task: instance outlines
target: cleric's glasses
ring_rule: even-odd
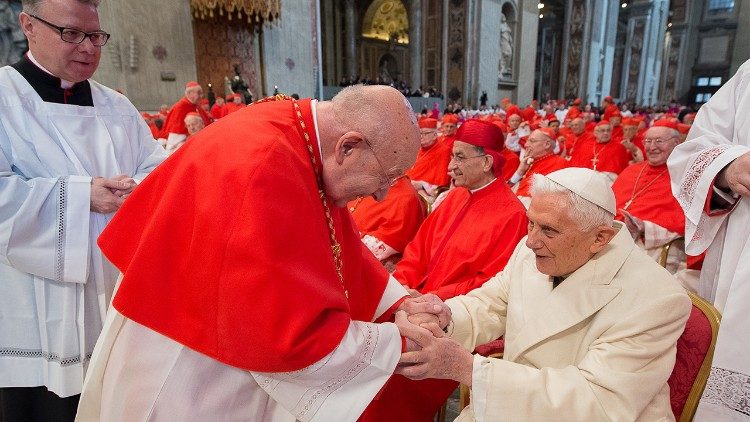
[[[93,45],[99,47],[104,46],[110,37],[110,34],[103,31],[99,31],[87,32],[72,28],[61,27],[51,23],[33,14],[27,14],[30,16],[44,23],[55,30],[59,31],[61,39],[67,43],[80,44],[88,37]]]

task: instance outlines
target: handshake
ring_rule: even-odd
[[[473,357],[470,352],[454,340],[446,337],[444,331],[451,321],[451,312],[449,307],[439,298],[431,293],[414,298],[410,298],[404,301],[396,314],[395,322],[401,335],[406,341],[406,348],[399,361],[395,374],[399,374],[415,380],[428,378],[449,379],[455,380],[470,386],[473,366]]]

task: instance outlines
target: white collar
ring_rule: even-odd
[[[37,61],[33,56],[32,52],[28,50],[27,56],[32,63],[45,72],[54,77],[58,77],[48,70]],[[75,83],[68,81],[59,78],[61,82],[61,89],[68,89],[75,85]]]
[[[312,99],[310,104],[313,123],[314,125],[315,133],[318,144],[319,153],[322,161],[323,160],[322,147],[322,143],[320,139],[317,120],[317,108],[316,110],[318,100]]]
[[[470,191],[472,194],[477,192],[485,188],[498,179],[494,178],[491,181],[484,185],[476,189],[470,190]]]

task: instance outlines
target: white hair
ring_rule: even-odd
[[[587,231],[601,225],[612,226],[613,224],[614,215],[597,205],[585,199],[563,186],[540,174],[533,174],[531,193],[532,197],[538,194],[554,194],[561,193],[565,194],[569,204],[569,215],[583,231]]]
[[[22,5],[23,11],[29,14],[39,14],[41,6],[46,0],[23,0]],[[83,4],[91,5],[95,7],[99,7],[100,0],[76,0]]]

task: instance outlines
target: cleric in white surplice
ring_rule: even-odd
[[[17,64],[0,68],[0,400],[4,416],[27,421],[25,411],[54,411],[58,405],[75,413],[76,395],[80,394],[86,366],[100,332],[118,272],[102,255],[96,243],[97,237],[138,181],[142,179],[166,157],[164,151],[155,141],[139,113],[126,97],[89,79],[97,68],[102,46],[110,38],[99,26],[97,1],[69,0],[24,0],[20,23],[29,42],[30,51]],[[50,417],[58,420],[69,420],[72,415],[62,410]]]

